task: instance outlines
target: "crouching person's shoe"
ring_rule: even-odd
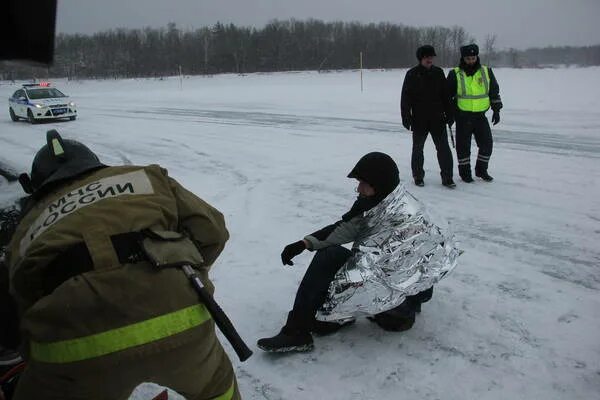
[[[268,352],[303,352],[310,351],[314,348],[313,339],[309,332],[290,331],[284,327],[276,336],[268,338],[262,338],[257,341],[257,346],[262,350]]]
[[[414,325],[416,312],[413,304],[409,301],[405,301],[395,308],[375,315],[367,318],[378,325],[382,328],[387,331],[399,332],[409,330]]]
[[[312,333],[322,336],[332,334],[338,331],[344,327],[348,326],[356,322],[356,318],[351,317],[343,319],[334,321],[328,321],[314,320],[311,330]]]

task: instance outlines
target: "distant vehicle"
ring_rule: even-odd
[[[16,91],[9,99],[9,113],[12,121],[17,121],[21,118],[26,119],[33,124],[41,120],[67,118],[70,120],[75,120],[77,116],[76,104],[66,95],[46,82],[36,84],[24,84],[22,88]]]

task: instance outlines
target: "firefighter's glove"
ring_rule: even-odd
[[[306,248],[304,241],[301,240],[296,242],[286,245],[281,254],[282,263],[285,265],[294,265],[292,259],[296,256],[302,253]]]
[[[499,110],[495,110],[493,113],[492,118],[491,120],[493,125],[497,125],[500,121],[500,114]]]

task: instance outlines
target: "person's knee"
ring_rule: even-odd
[[[350,250],[349,250],[344,247],[340,245],[331,246],[321,249],[317,250],[314,257],[325,258],[325,257],[332,258],[347,258],[351,254]]]

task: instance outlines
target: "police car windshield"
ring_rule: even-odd
[[[35,89],[28,89],[27,92],[29,99],[41,99],[50,98],[67,97],[57,89],[53,88],[37,88]]]

